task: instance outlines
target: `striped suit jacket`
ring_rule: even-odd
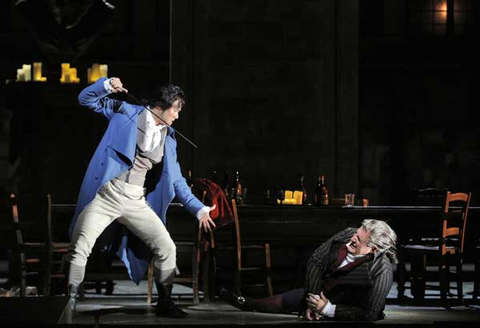
[[[307,265],[305,293],[321,294],[322,290],[332,304],[336,305],[334,320],[350,320],[373,321],[383,319],[386,298],[391,288],[393,281],[393,267],[391,261],[385,254],[377,253],[369,260],[356,267],[336,280],[332,288],[326,290],[324,284],[333,270],[333,265],[337,260],[339,251],[343,245],[349,241],[357,229],[353,228],[348,228],[336,234],[323,244],[312,254]]]

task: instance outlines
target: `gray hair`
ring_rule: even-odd
[[[369,231],[371,235],[367,245],[371,247],[375,246],[380,253],[385,253],[389,257],[392,262],[397,263],[397,254],[395,246],[397,242],[397,238],[396,234],[390,226],[385,222],[380,220],[370,219],[365,219],[362,223],[362,227],[367,231]]]

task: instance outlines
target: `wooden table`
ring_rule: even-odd
[[[269,242],[271,246],[273,273],[275,288],[286,289],[294,287],[301,283],[304,275],[302,269],[312,252],[324,241],[337,232],[347,227],[359,227],[364,219],[369,218],[385,220],[396,232],[400,243],[411,238],[438,235],[439,224],[441,207],[427,206],[375,206],[363,207],[327,206],[323,207],[313,206],[283,205],[239,205],[238,209],[241,226],[242,241]],[[172,237],[175,242],[190,241],[194,238],[198,224],[196,218],[188,213],[181,204],[172,204],[167,213],[167,227]],[[465,262],[473,263],[475,258],[475,245],[480,233],[480,207],[471,207],[467,224],[468,228],[466,239]],[[75,204],[53,204],[53,210],[58,222],[69,222],[63,229],[69,224],[75,208]],[[177,258],[180,267],[186,268],[191,260],[191,250],[178,253]]]
[[[289,205],[280,206],[252,205],[243,205],[238,207],[242,236],[242,240],[271,242],[272,246],[299,246],[319,245],[335,233],[347,227],[358,227],[364,219],[368,218],[385,220],[396,232],[400,242],[417,237],[438,236],[441,207],[429,206],[373,206],[365,207],[355,206],[351,207],[329,206],[324,207]],[[174,240],[186,240],[193,235],[195,219],[180,206],[171,206],[167,213],[167,226]],[[475,243],[480,236],[480,207],[470,208],[467,224],[466,244],[467,252],[474,249]]]
[[[335,233],[347,227],[358,227],[364,219],[368,218],[385,220],[396,232],[400,242],[417,237],[438,236],[441,207],[431,206],[371,206],[365,207],[327,206],[323,207],[306,205],[307,206],[291,205],[239,205],[238,209],[241,226],[242,239],[246,241],[263,241],[271,243],[273,247],[297,247],[319,245]],[[195,236],[197,224],[196,218],[188,213],[181,204],[174,203],[169,208],[167,214],[167,227],[174,241],[190,241]],[[467,224],[466,243],[466,256],[469,257],[473,252],[476,242],[480,237],[480,207],[470,207]],[[52,209],[58,223],[66,219],[69,223],[75,208],[75,204],[53,204]],[[69,225],[61,224],[63,229]]]

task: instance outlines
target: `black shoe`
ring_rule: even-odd
[[[231,291],[225,290],[227,289],[222,288],[220,292],[220,294],[221,298],[231,305],[235,307],[243,310],[245,306],[246,299],[242,296],[235,293]]]
[[[158,301],[156,307],[155,312],[156,316],[162,317],[179,318],[184,318],[189,315],[185,311],[181,310],[178,306],[171,301],[167,302],[162,302]]]
[[[156,316],[164,317],[177,318],[185,318],[188,314],[179,308],[171,299],[172,285],[167,285],[159,283],[156,283],[158,292],[158,299],[155,311]]]

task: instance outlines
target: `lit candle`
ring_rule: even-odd
[[[41,81],[42,69],[42,63],[40,62],[34,62],[33,65],[33,80],[36,81]]]
[[[66,78],[67,73],[69,73],[70,68],[70,64],[68,63],[61,63],[61,77],[60,82],[63,83],[70,83],[66,81],[67,77]]]
[[[98,63],[94,63],[92,66],[91,71],[91,81],[89,82],[96,82],[97,79],[100,78],[100,65]]]
[[[31,65],[24,64],[22,67],[24,72],[24,77],[25,81],[31,81]]]
[[[303,196],[303,192],[301,191],[296,190],[295,192],[294,190],[294,198],[293,196],[296,205],[302,205]]]
[[[17,81],[21,81],[19,82],[25,81],[25,79],[24,70],[22,69],[17,69]]]
[[[70,83],[78,83],[77,73],[77,69],[75,68],[70,68],[69,73],[70,79]]]
[[[293,197],[293,192],[290,190],[285,190],[285,199],[292,199]]]
[[[103,65],[99,65],[99,73],[100,77],[108,77],[108,65],[104,64]]]

